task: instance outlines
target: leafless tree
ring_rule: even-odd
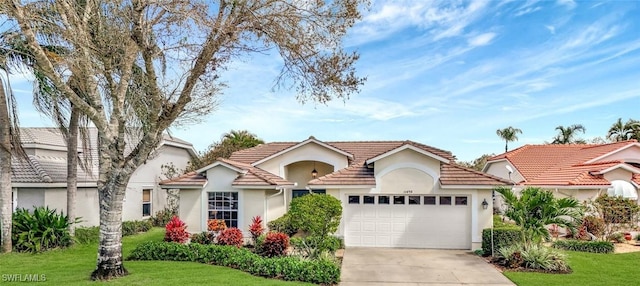
[[[231,61],[249,53],[274,50],[282,57],[283,67],[276,81],[277,86],[296,89],[298,100],[324,103],[336,98],[345,100],[351,94],[358,91],[365,79],[356,75],[354,66],[359,54],[342,50],[342,40],[346,32],[360,17],[360,7],[366,0],[325,1],[307,0],[289,0],[201,1],[175,0],[85,1],[55,0],[31,1],[9,0],[0,2],[0,12],[16,25],[16,30],[23,34],[34,59],[36,70],[50,79],[54,87],[95,125],[98,134],[99,166],[98,186],[100,209],[100,240],[96,270],[92,274],[92,279],[108,279],[128,274],[122,263],[121,234],[122,206],[127,183],[134,170],[143,163],[157,146],[165,129],[190,114],[194,118],[209,112],[221,87],[218,78]],[[44,46],[65,46],[69,52],[61,57],[47,52]],[[139,140],[126,142],[125,138],[132,134]]]

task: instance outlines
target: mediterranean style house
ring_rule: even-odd
[[[526,145],[508,152],[490,158],[484,168],[483,172],[511,181],[516,191],[529,186],[535,186],[551,190],[559,197],[573,197],[581,201],[597,198],[600,194],[606,194],[620,196],[634,200],[638,200],[637,188],[640,182],[640,144],[635,140],[604,144],[577,144],[561,145],[557,144],[537,145]]]
[[[21,139],[25,150],[28,156],[28,160],[19,160],[14,158],[12,162],[12,172],[13,204],[14,208],[30,208],[44,206],[66,212],[66,198],[67,154],[66,143],[58,128],[21,128]],[[192,156],[196,155],[195,151],[190,143],[171,136],[165,135],[163,139],[148,161],[134,172],[128,184],[123,207],[123,220],[138,220],[148,217],[166,206],[167,200],[167,192],[158,187],[158,183],[162,178],[161,166],[165,164],[171,164],[176,168],[184,170]],[[91,128],[89,134],[89,143],[87,148],[79,147],[78,152],[80,157],[85,157],[83,153],[88,151],[89,166],[86,171],[78,166],[78,183],[76,212],[83,226],[93,226],[99,224],[99,209],[96,179],[98,174],[98,163],[96,146],[97,134],[95,129]]]
[[[267,223],[285,214],[292,199],[311,193],[331,195],[342,201],[343,214],[337,235],[344,237],[346,246],[476,249],[480,247],[482,229],[492,226],[492,211],[489,204],[494,186],[511,184],[507,180],[468,169],[455,164],[454,157],[450,152],[411,141],[326,142],[311,137],[301,142],[275,142],[236,152],[228,159],[219,159],[211,165],[170,180],[164,180],[159,184],[166,189],[179,189],[180,216],[187,224],[191,232],[206,231],[207,219],[224,219],[227,226],[240,228],[247,236],[252,217],[261,216]]]

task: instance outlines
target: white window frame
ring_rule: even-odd
[[[147,188],[143,189],[142,190],[142,213],[142,217],[148,217],[152,215],[153,213],[153,208],[152,210],[153,204],[152,205],[153,195],[153,189]],[[144,193],[145,191],[149,191],[149,198],[148,202],[145,202],[144,199]],[[144,211],[144,207],[147,203],[149,206],[149,214],[147,214],[145,215]]]
[[[229,228],[234,227],[238,228],[242,228],[240,222],[241,224],[241,214],[240,209],[241,196],[240,192],[236,191],[210,191],[205,193],[205,199],[206,199],[205,203],[206,209],[205,217],[208,221],[208,219],[216,219],[210,217],[210,211],[216,211],[229,212],[230,214],[229,222],[235,221],[236,225],[234,226],[230,223],[227,222],[227,219],[222,218],[225,222],[226,226]],[[224,194],[226,193],[231,194],[232,192],[236,194],[235,208],[224,209],[224,208],[218,210],[215,206],[215,195],[214,197],[213,208],[209,207],[212,205],[209,202],[209,194]],[[236,212],[236,219],[233,219],[231,213]],[[230,202],[233,203],[233,201]]]

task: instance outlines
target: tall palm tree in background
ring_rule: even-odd
[[[498,129],[496,132],[497,135],[504,140],[505,140],[505,152],[508,152],[508,142],[513,142],[518,140],[518,138],[517,134],[522,134],[522,130],[511,126],[508,127],[503,129]]]
[[[247,130],[232,130],[222,136],[221,144],[227,144],[243,148],[249,148],[254,147],[260,144],[264,144],[264,141],[256,136],[255,134],[251,133]]]
[[[587,142],[584,140],[576,137],[578,132],[585,133],[586,129],[583,125],[579,124],[575,124],[565,127],[561,125],[555,128],[559,133],[553,138],[552,144],[584,144]]]
[[[618,142],[619,141],[623,141],[631,139],[637,139],[640,134],[640,122],[632,119],[627,120],[627,122],[623,123],[621,118],[618,119],[610,128],[607,133],[607,139]]]

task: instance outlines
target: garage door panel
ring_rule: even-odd
[[[422,199],[420,205],[378,204],[378,198],[375,204],[347,204],[345,208],[345,245],[351,246],[398,247],[427,248],[470,249],[470,208],[466,205],[425,205]],[[446,203],[448,197],[452,198],[453,196],[442,195]]]

